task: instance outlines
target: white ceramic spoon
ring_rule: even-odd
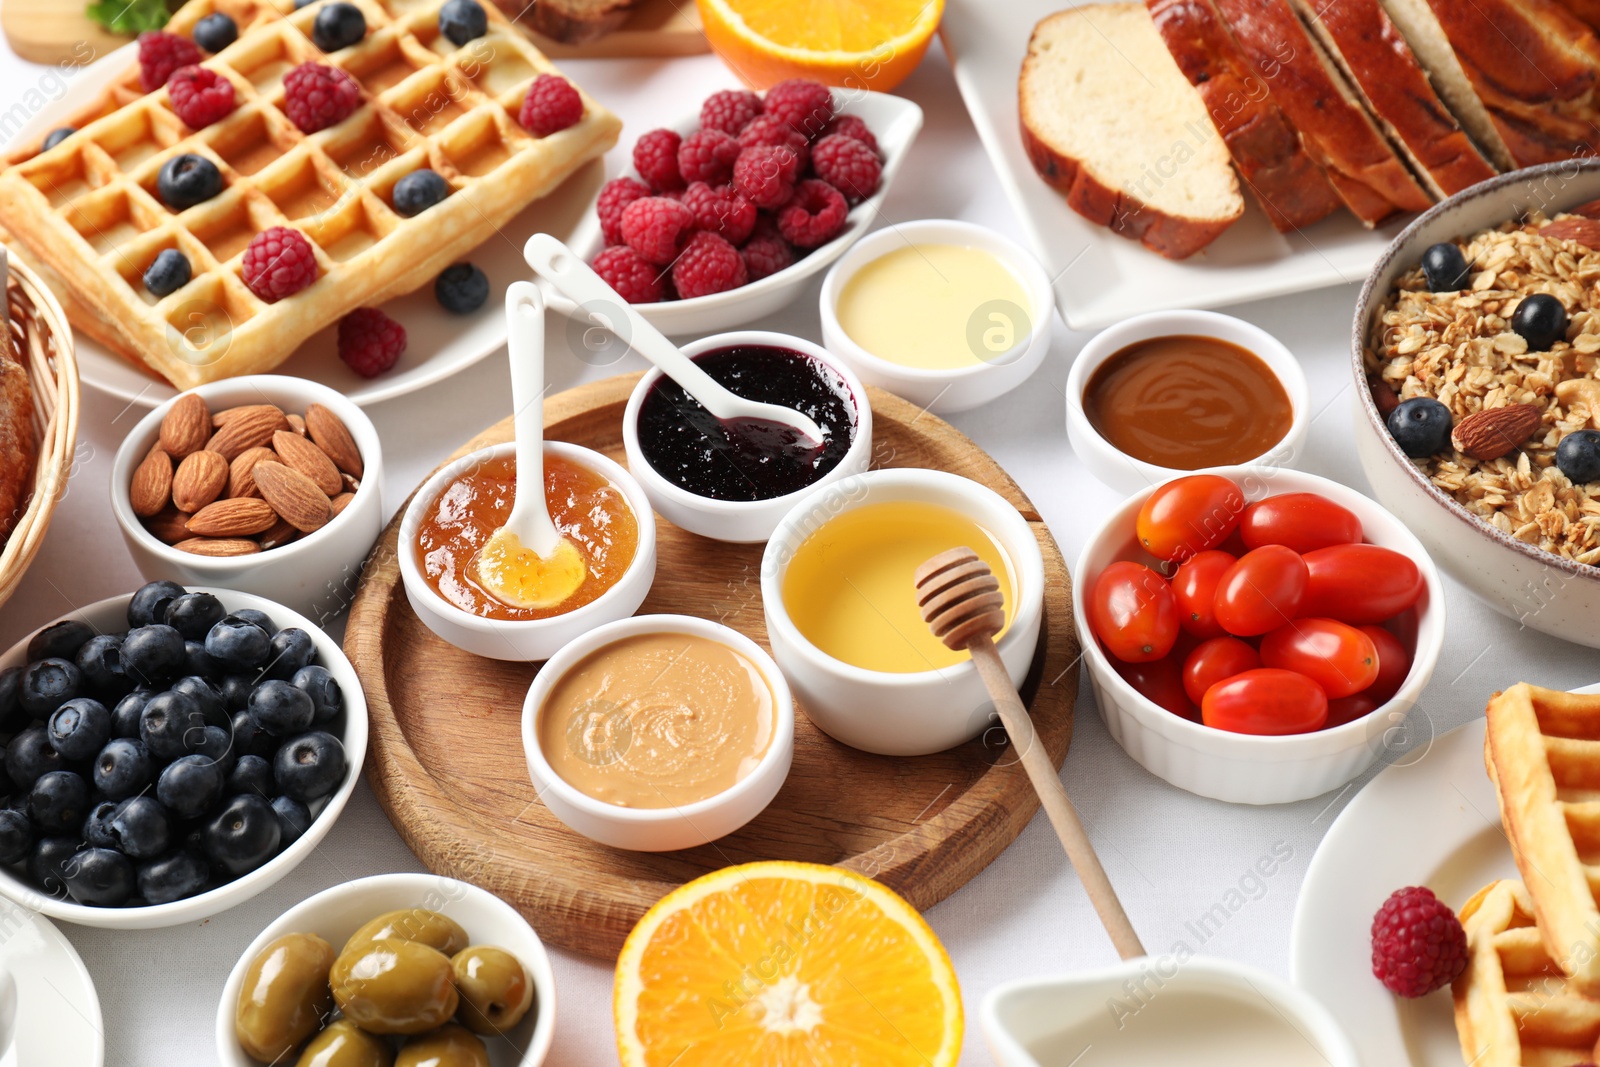
[[[616,293],[592,268],[556,238],[547,234],[534,234],[525,245],[525,259],[535,273],[601,325],[625,341],[669,377],[720,421],[750,419],[790,427],[815,448],[823,443],[823,433],[811,418],[793,409],[739,397],[714,380]]]

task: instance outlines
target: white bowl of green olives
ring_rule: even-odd
[[[542,941],[517,910],[487,891],[452,878],[405,872],[361,878],[318,893],[285,912],[256,937],[230,973],[218,1006],[216,1028],[218,1062],[224,1067],[391,1063],[398,1067],[537,1067],[547,1058],[554,1036],[555,1004],[554,976]]]

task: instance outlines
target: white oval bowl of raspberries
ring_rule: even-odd
[[[605,185],[568,243],[662,333],[679,336],[729,330],[772,313],[799,297],[804,281],[829,266],[868,230],[924,118],[920,106],[899,96],[827,87],[797,80],[776,85],[764,95],[741,89],[721,90],[707,99],[699,112],[671,127],[645,132],[633,146],[633,166]]]

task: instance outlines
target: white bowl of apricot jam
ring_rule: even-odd
[[[1292,353],[1272,335],[1250,323],[1216,312],[1181,310],[1140,315],[1102,331],[1085,344],[1068,373],[1066,425],[1074,452],[1096,478],[1122,493],[1133,493],[1183,474],[1209,467],[1243,465],[1294,466],[1310,425],[1310,397],[1304,374]]]
[[[471,453],[441,467],[423,484],[406,508],[399,535],[400,568],[409,604],[431,632],[458,648],[488,658],[517,661],[544,661],[580,633],[634,614],[652,586],[656,566],[656,533],[653,513],[642,489],[623,467],[600,453],[568,442],[545,442],[545,480],[553,521],[584,557],[588,573],[570,598],[550,608],[518,608],[496,598],[474,578],[472,562],[479,548],[507,518],[514,500],[515,442],[507,442]]]

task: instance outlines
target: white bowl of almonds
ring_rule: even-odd
[[[170,578],[181,583],[227,587],[269,597],[321,623],[345,610],[354,594],[364,559],[383,527],[381,451],[377,431],[359,408],[334,389],[296,377],[261,375],[222,380],[192,389],[155,408],[134,427],[117,451],[111,475],[112,508],[134,561],[146,579]]]

